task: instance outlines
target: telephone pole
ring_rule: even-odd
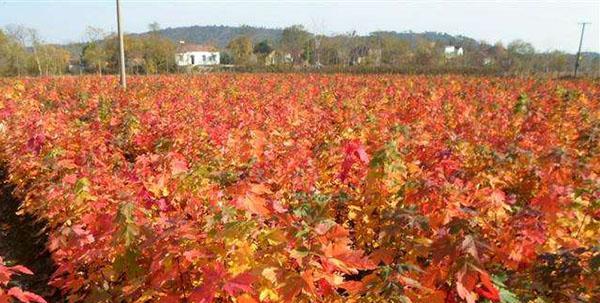
[[[574,72],[574,77],[577,77],[577,73],[579,66],[579,62],[581,54],[582,43],[584,35],[585,27],[587,24],[591,24],[588,22],[582,22],[578,24],[581,24],[582,26],[580,40],[578,50],[576,57]]]
[[[117,20],[117,26],[119,42],[119,48],[120,56],[119,54],[120,76],[120,83],[121,87],[125,90],[127,85],[126,84],[125,62],[124,45],[124,41],[122,27],[122,21],[120,7],[120,0],[116,0]]]

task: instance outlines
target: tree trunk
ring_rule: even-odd
[[[38,54],[37,49],[34,42],[33,47],[33,49],[34,55],[38,70],[39,74],[39,76],[42,76],[42,70],[41,65]]]

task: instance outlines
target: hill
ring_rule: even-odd
[[[264,40],[278,41],[280,38],[284,29],[247,26],[241,26],[237,27],[231,26],[219,26],[213,25],[211,26],[196,26],[168,28],[160,30],[159,34],[176,42],[181,40],[191,43],[196,43],[200,44],[207,43],[212,43],[220,47],[226,47],[230,40],[241,35],[248,35],[256,42]],[[410,41],[415,41],[419,39],[424,39],[439,42],[446,45],[461,45],[465,43],[472,44],[477,44],[476,40],[472,38],[459,35],[455,36],[447,33],[433,32],[428,32],[418,33],[412,32],[379,31],[371,33],[371,35],[383,34],[395,36],[402,39]],[[141,33],[142,35],[148,33]]]
[[[160,30],[159,34],[176,42],[179,41],[185,41],[189,43],[196,43],[200,44],[207,43],[212,43],[221,48],[226,47],[230,40],[238,36],[247,35],[251,37],[255,42],[265,40],[278,41],[283,31],[282,29],[275,29],[259,27],[245,26],[233,27],[235,26],[198,26],[180,27],[168,28]]]
[[[471,45],[476,45],[480,42],[472,38],[460,35],[452,35],[447,33],[439,32],[427,32],[417,33],[410,31],[403,32],[389,31],[378,31],[370,33],[373,35],[384,35],[396,37],[400,39],[405,40],[412,42],[416,42],[417,40],[421,39],[438,42],[444,45],[452,45],[461,46],[466,44]]]

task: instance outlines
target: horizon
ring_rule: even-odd
[[[566,3],[551,1],[498,2],[494,1],[424,1],[420,2],[402,1],[327,1],[317,2],[308,0],[275,2],[269,0],[231,1],[195,1],[187,0],[165,1],[151,1],[123,0],[124,31],[128,33],[142,33],[148,31],[148,24],[158,22],[162,29],[195,26],[247,26],[278,29],[299,23],[313,33],[329,35],[348,33],[354,31],[363,36],[375,31],[420,32],[440,32],[456,36],[460,35],[489,43],[501,42],[505,45],[514,40],[523,40],[532,44],[538,52],[558,50],[570,53],[577,52],[581,28],[578,21],[592,22],[586,28],[582,51],[600,53],[600,1],[570,1]],[[0,27],[17,24],[37,29],[43,40],[49,43],[63,44],[82,42],[86,26],[98,27],[108,32],[116,32],[116,21],[114,0],[95,0],[83,2],[63,0],[59,1],[38,0],[20,1],[0,1]],[[86,15],[90,10],[94,12],[93,16]],[[40,16],[56,16],[52,18],[40,18]],[[572,12],[566,16],[565,8]],[[364,20],[357,24],[356,20]]]

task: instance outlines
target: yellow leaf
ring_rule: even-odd
[[[273,283],[276,283],[277,281],[277,276],[276,272],[277,268],[273,267],[269,267],[264,269],[263,268],[262,274],[265,278]]]
[[[264,289],[260,291],[259,297],[260,301],[264,301],[267,299],[271,301],[278,301],[279,299],[279,297],[277,293],[273,290],[269,288],[264,288]]]

